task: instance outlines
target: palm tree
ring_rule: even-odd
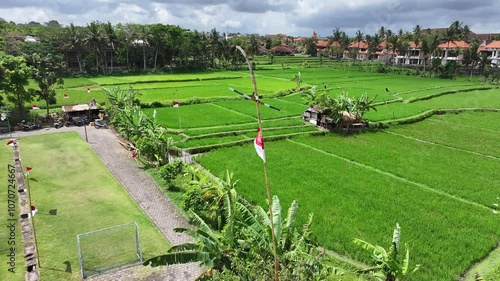
[[[118,39],[114,29],[110,22],[107,22],[107,24],[104,24],[104,32],[105,46],[111,48],[111,53],[110,51],[111,57],[111,62],[110,60],[111,67],[111,71],[113,71],[113,55],[116,49],[115,48]],[[104,53],[105,55],[105,60],[106,58],[106,49]]]
[[[96,72],[99,72],[99,59],[102,55],[103,35],[102,25],[99,22],[93,21],[91,23],[87,25],[88,33],[87,32],[87,37],[85,39],[85,45],[87,46],[94,51],[94,53],[96,61]]]
[[[127,68],[130,69],[129,56],[130,46],[136,38],[136,31],[133,25],[129,24],[124,25],[118,24],[117,27],[118,32],[119,30],[119,34],[120,40],[118,40],[124,44],[125,44],[126,52],[126,60]]]
[[[221,49],[219,38],[219,33],[214,27],[210,32],[209,38],[210,38],[211,59],[212,63],[212,68],[216,68],[216,59],[217,59]]]
[[[331,43],[329,42],[330,49],[333,51],[331,52],[335,51],[336,58],[339,59],[339,55],[338,53],[339,49],[338,46],[334,47],[333,45],[335,42],[340,45],[343,34],[339,27],[336,27],[333,31],[333,36],[331,37],[332,41]]]
[[[426,34],[426,35],[421,37],[421,43],[420,50],[422,51],[423,55],[423,59],[424,73],[427,63],[427,56],[431,53],[430,48],[430,34]]]
[[[488,55],[487,53],[482,53],[480,57],[479,58],[479,69],[482,76],[483,74],[483,76],[485,80],[484,82],[486,82],[488,74],[488,70],[491,66],[491,60]]]
[[[248,49],[248,53],[254,56],[258,54],[259,50],[259,43],[255,35],[253,33],[250,37],[249,47]]]
[[[157,67],[157,61],[158,55],[161,51],[162,54],[164,50],[164,44],[165,38],[167,34],[165,30],[165,26],[164,25],[160,23],[161,24],[152,24],[150,27],[150,33],[151,43],[154,48],[155,52],[154,57],[154,69],[158,68]]]
[[[422,38],[421,27],[417,24],[413,29],[412,40],[414,43],[416,48],[421,49],[420,42],[421,44]]]
[[[339,41],[340,47],[342,51],[343,52],[347,50],[350,44],[350,39],[345,32],[342,32],[342,34]]]
[[[386,34],[386,30],[384,26],[381,26],[378,31],[378,34],[382,41],[383,39],[384,41]]]
[[[387,37],[386,41],[388,45],[389,46],[392,53],[392,57],[393,65],[394,67],[395,61],[395,56],[398,46],[398,40],[399,40],[398,36],[392,35]]]
[[[146,53],[146,47],[149,46],[149,42],[148,39],[150,38],[150,34],[151,35],[149,26],[145,25],[139,25],[138,28],[137,33],[137,37],[141,40],[142,44],[143,58],[143,71],[145,72],[147,68]]]
[[[77,60],[79,68],[79,71],[82,72],[81,54],[83,46],[83,35],[80,28],[75,26],[72,22],[70,25],[64,28],[66,40],[65,49],[69,50],[73,50],[76,52]]]
[[[359,30],[356,31],[355,39],[357,43],[357,46],[359,52],[360,47],[360,43],[362,42],[364,38],[364,33]]]
[[[472,76],[474,67],[477,63],[479,60],[479,52],[478,54],[479,42],[475,41],[470,44],[470,48],[464,50],[463,55],[463,63],[468,66],[470,67],[470,76],[469,81],[472,81]]]

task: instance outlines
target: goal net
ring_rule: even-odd
[[[127,265],[143,261],[137,224],[133,222],[126,224],[116,226],[77,235],[77,241],[80,265],[80,269],[83,279],[96,274],[100,274],[106,271]]]

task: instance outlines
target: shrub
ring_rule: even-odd
[[[173,162],[165,165],[160,168],[160,174],[161,178],[168,182],[170,182],[183,172],[184,168],[184,163],[179,161],[175,161]]]

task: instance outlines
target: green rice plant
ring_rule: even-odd
[[[355,149],[371,158],[379,157],[379,154],[372,155],[373,148],[363,146],[373,142],[370,138],[356,140],[360,145],[346,151],[347,158],[337,158],[320,149],[319,144],[331,145],[342,141],[341,137],[324,136],[312,138],[301,137],[291,141],[267,142],[265,146],[270,186],[272,194],[278,195],[285,205],[297,198],[302,210],[297,223],[305,223],[307,219],[303,214],[315,213],[315,221],[312,227],[313,237],[316,241],[325,247],[366,262],[370,259],[367,254],[359,250],[351,241],[355,237],[384,246],[391,244],[385,235],[386,229],[390,229],[396,221],[405,226],[405,238],[411,248],[412,262],[422,265],[422,269],[416,272],[411,280],[453,280],[464,271],[474,262],[484,256],[498,243],[500,230],[497,226],[497,218],[489,209],[457,200],[438,192],[416,186],[409,182],[400,180],[372,169],[357,165],[349,160]],[[217,175],[228,169],[234,172],[234,177],[240,180],[238,190],[245,198],[265,207],[265,192],[262,165],[251,144],[211,151],[198,159],[200,163]],[[387,147],[381,147],[378,141],[376,150],[384,154],[400,153],[400,145],[396,145],[397,152],[388,140]],[[476,192],[489,188],[478,183],[474,187]],[[339,145],[335,152],[347,150],[348,145]],[[314,147],[300,144],[314,139]],[[404,158],[414,161],[415,155],[409,155]],[[423,167],[418,164],[414,170]]]
[[[242,124],[230,125],[210,127],[205,127],[188,129],[184,130],[184,133],[189,136],[196,136],[224,132],[240,130],[247,130],[251,129],[255,130],[258,126],[258,124],[255,120],[255,122],[246,123]],[[290,117],[290,118],[271,120],[263,120],[263,127],[265,131],[267,127],[268,128],[283,127],[305,125],[301,117]]]
[[[299,142],[317,149],[356,161],[413,183],[417,186],[435,191],[439,193],[444,193],[451,197],[456,197],[455,200],[465,200],[470,204],[476,204],[486,206],[491,206],[490,199],[497,197],[495,189],[483,188],[489,186],[495,186],[498,179],[494,171],[500,169],[500,161],[482,156],[431,144],[386,133],[370,133],[344,137],[340,136],[330,137],[304,138]],[[472,167],[474,167],[474,173],[470,173]]]
[[[442,146],[450,147],[450,149],[456,148],[476,153],[487,155],[500,158],[500,147],[496,144],[500,142],[500,126],[494,122],[490,121],[500,117],[500,113],[487,112],[479,113],[462,113],[459,115],[465,115],[472,118],[476,115],[480,115],[484,120],[488,120],[490,124],[493,123],[493,128],[487,124],[479,125],[463,125],[450,122],[456,114],[449,114],[433,116],[424,122],[418,122],[410,125],[402,126],[396,126],[392,127],[387,131],[401,134],[401,136],[435,143]],[[496,125],[497,130],[493,130]]]
[[[500,101],[498,98],[498,89],[490,89],[492,90],[487,90],[457,93],[452,95],[446,95],[430,99],[407,104],[408,103],[393,103],[385,105],[379,105],[376,112],[369,112],[365,115],[365,119],[372,121],[388,121],[413,116],[431,110],[447,109],[478,108],[500,108]]]
[[[277,111],[266,107],[261,105],[260,107],[261,115],[261,119],[265,120],[295,116],[301,116],[302,112],[308,108],[304,105],[299,105],[282,101],[278,99],[262,99],[263,102],[268,103],[282,110],[281,111]],[[233,111],[240,112],[243,114],[257,118],[257,113],[255,103],[245,100],[237,101],[219,102],[215,104]]]
[[[157,112],[157,123],[167,128],[172,128],[177,129],[184,128],[191,128],[213,126],[219,126],[256,121],[253,117],[243,114],[225,109],[221,107],[210,104],[197,104],[193,105],[185,106],[182,105],[176,108],[171,107],[167,108],[147,109],[143,111],[151,117],[155,109]]]

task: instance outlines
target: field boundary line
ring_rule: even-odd
[[[467,200],[433,188],[421,183],[412,181],[408,179],[401,177],[391,173],[366,164],[337,155],[333,153],[322,150],[306,144],[289,139],[286,140],[293,143],[313,150],[314,151],[342,160],[354,165],[359,166],[364,168],[401,181],[417,186],[421,188],[437,194],[445,196],[458,201],[484,209],[490,210],[492,209],[479,203]]]
[[[218,105],[214,103],[209,103],[212,105],[228,111],[236,113],[240,115],[250,117],[254,119],[255,120],[256,120],[258,119],[250,115],[231,109]]]
[[[479,127],[474,127],[474,126],[457,123],[441,120],[437,120],[429,119],[428,121],[440,123],[444,123],[454,125],[461,127],[470,128],[478,130],[486,131],[489,132],[500,133],[500,131],[499,130],[495,130]]]
[[[484,154],[477,152],[463,149],[450,146],[430,141],[413,137],[393,132],[387,131],[383,132],[389,134],[393,135],[412,140],[426,144],[434,145],[440,147],[446,148],[448,149],[471,154],[495,160],[500,160],[500,157],[495,156],[486,154]]]

